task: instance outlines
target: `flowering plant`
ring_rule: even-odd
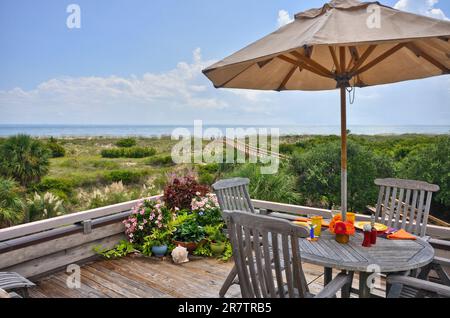
[[[329,231],[334,234],[349,235],[354,235],[355,233],[355,229],[354,225],[350,222],[343,222],[342,219],[341,215],[335,215],[329,225]]]
[[[130,243],[140,244],[144,244],[144,238],[152,234],[153,229],[166,229],[168,224],[174,217],[174,215],[168,207],[161,201],[155,201],[145,200],[140,202],[134,207],[130,216],[123,222],[126,228],[125,233]]]
[[[189,173],[188,175],[181,177],[174,175],[170,175],[170,180],[168,184],[164,190],[164,200],[169,208],[173,209],[178,208],[182,210],[185,209],[189,209],[191,204],[192,199],[199,193],[204,196],[209,190],[207,186],[199,184],[194,175]]]
[[[197,214],[197,219],[198,223],[202,226],[211,225],[216,225],[224,222],[222,218],[220,207],[218,203],[217,197],[212,193],[208,193],[204,196],[199,192],[197,192],[195,197],[192,200],[191,205],[191,209],[194,214]]]

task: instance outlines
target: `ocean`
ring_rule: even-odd
[[[194,126],[156,125],[54,125],[0,125],[0,136],[4,137],[19,134],[26,134],[37,137],[46,137],[50,136],[59,137],[98,137],[102,136],[107,137],[139,136],[146,137],[157,137],[167,135],[171,135],[174,130],[178,128],[184,128],[193,134]],[[440,126],[374,126],[352,125],[348,127],[352,134],[367,135],[381,135],[422,134],[450,134],[450,125]],[[255,126],[223,125],[203,125],[203,131],[212,128],[216,128],[220,130],[224,133],[227,128],[244,128],[242,129],[254,128],[258,130],[264,128],[279,128],[281,135],[340,135],[340,126],[313,126],[305,125],[291,126],[275,125],[263,126],[259,125]]]

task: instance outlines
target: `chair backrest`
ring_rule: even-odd
[[[234,260],[238,273],[242,296],[244,298],[285,298],[304,297],[308,295],[308,286],[302,268],[299,244],[299,238],[304,238],[308,236],[308,229],[294,225],[285,220],[259,215],[254,215],[240,211],[224,211],[224,217],[227,223],[230,238],[233,249]]]
[[[380,189],[376,210],[376,221],[391,227],[405,230],[421,237],[425,236],[433,193],[439,191],[439,186],[420,181],[393,179],[376,179],[375,183]]]
[[[222,210],[222,211],[229,210],[235,210],[244,211],[250,213],[255,213],[255,210],[249,195],[248,191],[248,187],[250,180],[245,178],[235,178],[233,179],[221,180],[212,185],[213,190],[217,196],[219,204]]]

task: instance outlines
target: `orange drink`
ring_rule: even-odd
[[[348,212],[347,215],[347,221],[353,224],[355,223],[356,219],[356,214],[351,212]]]
[[[314,229],[314,234],[316,237],[320,237],[322,230],[322,225],[323,217],[321,216],[315,216],[311,217],[311,224],[316,227]]]

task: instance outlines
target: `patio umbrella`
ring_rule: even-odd
[[[346,89],[350,87],[365,87],[448,74],[450,69],[450,22],[400,11],[376,2],[362,2],[355,0],[333,0],[321,8],[313,9],[297,14],[294,21],[202,71],[213,83],[216,88],[233,88],[276,91],[293,90],[315,91],[340,89],[341,113],[342,160],[341,168],[341,199],[342,217],[346,221],[347,203],[347,148]]]

